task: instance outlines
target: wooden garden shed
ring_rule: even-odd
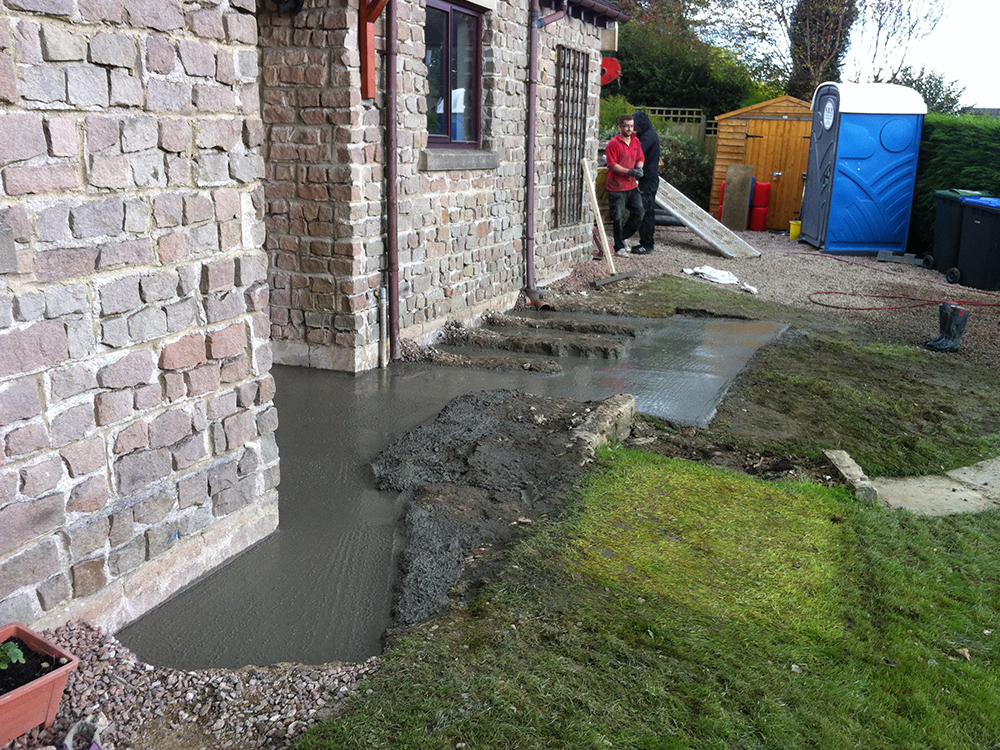
[[[790,96],[784,96],[717,116],[718,133],[710,208],[712,215],[717,217],[722,183],[729,165],[752,165],[757,182],[771,182],[770,208],[766,225],[768,229],[788,230],[790,220],[795,219],[800,209],[804,182],[803,178],[807,168],[812,115],[809,103]]]

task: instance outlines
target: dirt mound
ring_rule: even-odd
[[[569,399],[539,397],[510,389],[469,394],[451,401],[433,422],[406,434],[373,460],[376,487],[402,491],[406,507],[405,524],[406,543],[400,560],[400,582],[393,616],[398,625],[412,624],[437,613],[448,603],[449,591],[462,575],[479,579],[487,574],[489,560],[481,554],[488,548],[507,541],[538,514],[557,511],[560,502],[591,461],[595,444],[610,431],[613,439],[621,439],[634,412],[634,400],[610,399],[603,402],[581,402]]]

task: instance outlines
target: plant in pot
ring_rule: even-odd
[[[0,747],[37,726],[48,727],[52,725],[70,673],[78,667],[78,658],[21,624],[13,623],[0,628]]]

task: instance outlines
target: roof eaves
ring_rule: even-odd
[[[571,16],[596,25],[606,27],[613,23],[625,23],[631,18],[613,3],[605,0],[568,0],[568,12]],[[541,5],[556,8],[560,5],[560,0],[542,0]]]

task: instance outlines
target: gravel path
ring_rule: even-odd
[[[331,664],[315,666],[281,664],[270,667],[245,667],[236,671],[217,669],[190,672],[144,664],[111,635],[85,623],[71,623],[45,635],[81,659],[78,668],[70,677],[54,726],[48,730],[34,730],[9,745],[9,750],[25,750],[55,746],[62,750],[62,741],[73,722],[84,719],[101,726],[101,750],[183,750],[199,748],[285,748],[314,722],[333,715],[337,706],[358,689],[358,683],[377,669],[381,661],[376,656],[358,665]]]
[[[790,241],[789,236],[767,232],[741,232],[739,236],[761,252],[761,257],[746,259],[725,259],[710,248],[706,243],[685,228],[657,228],[655,251],[648,255],[615,256],[616,271],[639,270],[638,281],[665,274],[683,275],[683,269],[706,265],[735,274],[739,280],[756,288],[759,298],[792,306],[815,315],[818,311],[833,321],[842,321],[844,327],[867,331],[873,339],[883,342],[919,346],[938,335],[938,301],[966,301],[984,303],[992,306],[972,305],[968,326],[959,352],[941,356],[959,356],[982,366],[996,367],[1000,361],[1000,293],[981,291],[946,283],[942,272],[908,264],[880,263],[872,257],[841,257],[820,253],[807,244]],[[933,301],[929,306],[898,310],[842,310],[818,306],[808,298],[811,292],[840,291],[854,295],[865,294],[904,295]],[[552,291],[593,293],[591,282],[609,275],[605,260],[594,260],[578,266],[570,276],[549,286]],[[877,299],[844,295],[819,295],[824,303],[852,307],[884,307],[914,303],[904,299]],[[642,282],[630,280],[607,286],[609,293],[629,291]]]

